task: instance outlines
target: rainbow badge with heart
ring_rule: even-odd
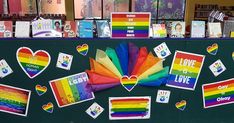
[[[17,60],[20,66],[29,78],[34,78],[43,72],[48,66],[50,64],[51,58],[48,52],[47,52],[43,50],[39,50],[34,53],[30,48],[26,47],[22,47],[18,49],[16,55]]]

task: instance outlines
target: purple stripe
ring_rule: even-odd
[[[209,100],[205,100],[205,106],[207,107],[208,106],[212,106],[220,104],[226,104],[224,103],[234,102],[234,95],[229,96],[231,97],[230,100],[219,101],[218,103],[217,98],[214,98]]]
[[[134,36],[127,36],[127,34],[122,34],[118,33],[120,34],[112,34],[112,37],[143,37],[141,38],[146,37],[148,37],[148,34],[134,34]]]
[[[195,86],[196,78],[190,78],[189,84],[184,83],[180,82],[182,83],[176,82],[175,83],[176,78],[175,77],[177,76],[173,75],[170,75],[169,79],[168,80],[167,85],[171,85],[180,87],[193,88]]]

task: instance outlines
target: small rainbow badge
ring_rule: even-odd
[[[207,48],[207,52],[212,55],[216,55],[218,51],[218,45],[219,44],[215,43],[211,46],[208,46]]]
[[[133,119],[148,119],[150,118],[150,114],[151,98],[152,97],[146,96],[142,97],[110,97],[109,100],[109,119],[112,120],[116,120]]]
[[[49,113],[53,113],[53,109],[54,109],[53,103],[50,102],[42,106],[42,109],[47,112]]]
[[[84,44],[82,45],[78,45],[76,48],[78,52],[79,53],[84,56],[86,56],[88,52],[89,48],[88,44]]]
[[[47,91],[47,87],[46,86],[36,85],[35,88],[36,91],[39,96],[40,96],[46,93]]]
[[[185,100],[181,100],[183,101],[178,102],[175,104],[176,108],[182,111],[185,110],[186,106],[186,104],[187,104]]]
[[[211,83],[202,85],[203,98],[203,102],[204,108],[216,107],[217,106],[224,105],[232,103],[234,103],[234,78],[226,80],[225,80],[218,82]]]

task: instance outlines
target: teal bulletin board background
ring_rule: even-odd
[[[0,83],[30,90],[32,91],[32,93],[27,117],[18,116],[1,112],[0,113],[0,122],[3,123],[95,123],[157,123],[208,123],[206,122],[215,123],[234,123],[234,104],[227,105],[206,109],[203,108],[201,84],[204,84],[229,79],[234,77],[234,62],[231,55],[234,50],[234,40],[230,39],[127,39],[58,39],[55,38],[51,39],[0,39],[0,59],[5,59],[13,70],[14,73],[0,80]],[[50,88],[48,81],[59,78],[82,72],[89,68],[89,57],[95,58],[96,49],[100,49],[104,50],[108,47],[115,48],[118,44],[124,42],[134,42],[138,47],[147,46],[148,50],[153,52],[153,48],[163,42],[166,42],[172,54],[165,59],[164,66],[171,66],[175,50],[179,50],[199,54],[205,55],[206,57],[195,91],[183,90],[164,86],[151,88],[147,87],[137,86],[130,92],[126,91],[121,85],[107,90],[95,93],[95,99],[90,101],[62,108],[58,108],[57,104]],[[151,118],[147,120],[134,120],[112,121],[109,120],[108,111],[108,97],[125,97],[127,96],[151,96]],[[16,53],[17,49],[24,46],[29,47],[34,51],[42,49],[48,51],[51,56],[51,62],[48,68],[40,75],[33,79],[28,78],[18,64],[16,58]],[[56,63],[59,51],[61,52],[73,55],[73,61],[70,71],[56,68]],[[85,113],[86,109],[95,101],[105,109],[103,113],[95,120]],[[208,66],[220,58],[227,70],[216,78],[209,69]],[[160,104],[155,102],[156,98],[157,89],[163,89],[170,90],[171,92],[170,100],[168,104]],[[76,50],[76,45],[87,43],[89,46],[89,53],[85,57],[79,54]],[[48,89],[47,93],[40,97],[36,93],[34,88],[36,84],[46,85]],[[214,56],[207,53],[206,48],[214,43],[218,43],[219,47],[217,55]],[[42,110],[41,106],[51,101],[54,105],[54,112],[50,114]],[[176,110],[175,103],[182,100],[187,100],[187,105],[185,111]]]

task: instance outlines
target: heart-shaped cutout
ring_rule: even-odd
[[[215,43],[211,46],[208,46],[207,48],[207,52],[212,55],[216,55],[218,51],[218,45],[219,44]]]
[[[137,76],[131,75],[133,76],[127,77],[129,76],[124,76],[120,79],[122,80],[120,81],[123,87],[130,92],[137,84],[138,83],[138,79]]]
[[[53,104],[50,102],[42,106],[42,109],[47,112],[49,113],[53,113],[53,108],[54,110]]]
[[[86,56],[88,52],[89,48],[90,47],[86,44],[82,44],[84,45],[78,45],[76,48],[78,52],[79,53],[84,56]]]
[[[47,87],[46,86],[36,85],[35,88],[36,91],[39,96],[40,96],[46,93],[47,91]]]
[[[183,100],[179,102],[178,102],[175,104],[176,108],[182,111],[185,110],[186,106],[186,102],[187,101]]]
[[[34,78],[43,72],[48,66],[50,64],[51,58],[48,52],[47,52],[43,50],[39,50],[34,53],[33,52],[30,48],[26,47],[22,47],[18,49],[16,54],[17,60],[20,66],[29,78]]]

